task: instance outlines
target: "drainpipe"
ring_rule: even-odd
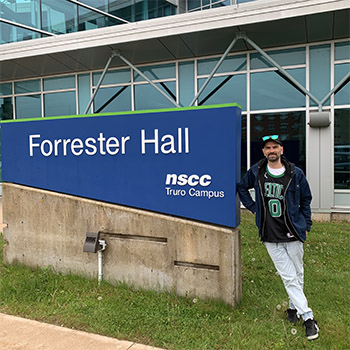
[[[98,251],[98,285],[100,285],[103,278],[103,252],[106,248],[106,244],[105,240],[99,240],[100,249]]]

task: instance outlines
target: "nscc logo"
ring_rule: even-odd
[[[191,175],[183,174],[178,175],[176,174],[167,174],[166,177],[166,185],[176,185],[183,186],[188,185],[193,187],[199,185],[205,187],[210,185],[212,180],[210,175],[206,174],[205,174],[201,176],[195,174]]]

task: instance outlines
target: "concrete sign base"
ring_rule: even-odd
[[[65,273],[70,272],[96,279],[98,273],[97,254],[82,252],[87,232],[99,232],[99,238],[105,240],[107,245],[103,253],[103,278],[109,282],[125,282],[130,285],[147,289],[173,291],[182,296],[219,299],[233,306],[240,302],[242,293],[241,268],[241,245],[239,228],[228,228],[117,205],[8,183],[3,183],[3,221],[7,226],[4,230],[4,237],[7,242],[4,252],[4,259],[7,264],[18,262],[28,266],[43,267],[51,266],[55,271]]]

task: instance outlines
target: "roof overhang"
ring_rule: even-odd
[[[348,0],[314,0],[278,1],[258,0],[253,2],[204,11],[183,14],[105,28],[0,45],[0,81],[99,69],[104,67],[113,50],[118,50],[134,64],[140,64],[190,58],[223,53],[237,32],[243,31],[262,48],[268,48],[317,42],[350,37],[350,12]],[[251,49],[244,40],[239,40],[231,52],[236,52]],[[111,67],[126,65],[118,58],[114,58]]]

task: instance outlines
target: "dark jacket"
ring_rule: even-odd
[[[312,197],[309,185],[302,170],[291,163],[282,155],[282,162],[286,169],[287,184],[284,197],[285,203],[285,222],[287,227],[296,238],[303,242],[306,240],[306,231],[310,231],[312,223],[311,218],[311,210],[310,205]],[[267,160],[264,158],[250,168],[237,187],[240,199],[243,204],[247,209],[256,214],[256,224],[259,229],[259,235],[263,240],[266,210],[261,189],[261,178],[264,174],[266,169]],[[248,191],[253,188],[255,189],[255,202]]]

